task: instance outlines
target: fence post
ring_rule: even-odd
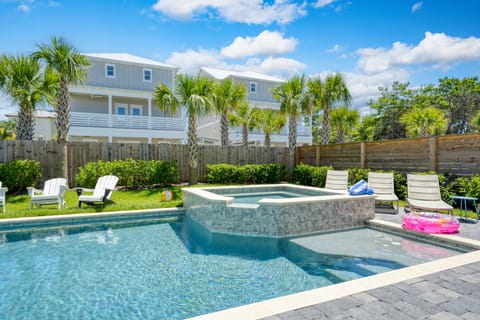
[[[366,144],[365,142],[361,142],[360,145],[360,167],[361,169],[365,169],[366,168],[367,158],[367,151]]]
[[[434,136],[429,138],[429,170],[431,171],[438,172],[438,141],[437,137]]]
[[[321,162],[320,156],[321,157],[320,147],[318,144],[316,147],[316,165],[317,167],[320,166]]]

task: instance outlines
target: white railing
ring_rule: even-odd
[[[309,126],[297,125],[297,136],[311,136],[311,127]],[[284,136],[288,136],[288,126],[285,126],[280,132],[276,133],[273,134],[275,135]],[[235,127],[230,129],[232,134],[242,134],[242,128],[240,127]],[[258,129],[252,129],[254,130],[249,130],[249,132],[247,133],[254,135],[254,134],[263,135],[264,133],[262,130]]]
[[[184,131],[185,127],[185,120],[181,118],[136,116],[128,115],[112,115],[96,113],[72,112],[70,118],[70,122],[71,126],[86,127],[114,128],[135,129],[180,131]]]

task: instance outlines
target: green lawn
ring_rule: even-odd
[[[161,193],[168,188],[152,188],[143,190],[117,190],[112,193],[111,199],[113,202],[108,203],[105,207],[82,204],[82,208],[78,208],[78,198],[77,193],[73,190],[66,192],[66,200],[68,208],[57,209],[57,204],[37,206],[30,209],[30,199],[27,194],[17,195],[7,195],[6,202],[6,214],[2,214],[0,207],[0,218],[11,218],[69,214],[103,212],[150,209],[176,207],[182,205],[182,193],[180,187],[172,187],[167,189],[173,192],[173,200],[168,202],[161,202]]]

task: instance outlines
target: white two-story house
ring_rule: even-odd
[[[247,89],[247,100],[250,106],[265,109],[280,110],[280,103],[273,97],[272,90],[286,81],[269,75],[252,72],[241,72],[203,67],[199,70],[201,76],[209,77],[219,81],[229,78],[235,83],[242,83]],[[211,116],[199,119],[198,130],[198,135],[202,141],[218,144],[220,140],[220,116]],[[303,124],[303,119],[297,124],[297,144],[312,144],[312,139],[311,126]],[[288,124],[278,133],[271,135],[271,146],[288,146]],[[259,145],[263,145],[264,141],[264,133],[260,130],[257,129],[249,131],[248,139],[250,144]],[[229,141],[233,144],[240,144],[242,140],[242,131],[240,127],[229,128]]]
[[[87,82],[70,88],[71,98],[71,112],[69,136],[69,140],[74,141],[140,142],[147,143],[182,143],[185,137],[185,131],[186,121],[184,112],[180,110],[174,115],[162,113],[151,97],[156,86],[163,83],[173,90],[178,68],[152,60],[125,53],[89,53],[85,54],[90,62],[87,72]]]

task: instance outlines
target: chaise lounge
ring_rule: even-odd
[[[389,202],[394,203],[392,202],[397,202],[396,212],[398,215],[399,211],[398,198],[394,191],[394,178],[393,173],[388,173],[368,172],[368,186],[374,190],[374,194],[376,203]]]
[[[438,176],[436,175],[407,174],[407,180],[408,194],[407,201],[412,212],[416,209],[435,211],[446,211],[452,215],[454,214],[454,210],[452,206],[448,204],[441,199],[441,195]]]

